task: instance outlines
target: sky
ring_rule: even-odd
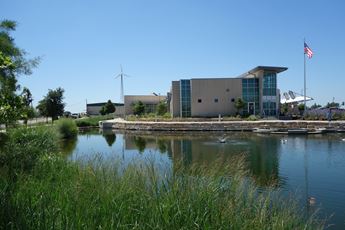
[[[41,63],[30,76],[20,76],[19,83],[32,91],[35,106],[50,89],[65,88],[66,110],[73,112],[85,112],[87,103],[105,102],[109,99],[115,102],[120,102],[120,79],[115,78],[120,72],[120,64],[126,74],[131,75],[124,81],[125,95],[145,95],[155,93],[165,95],[170,89],[171,81],[187,78],[214,77],[236,77],[259,65],[288,67],[288,70],[278,75],[278,87],[282,91],[290,90],[300,93],[303,88],[304,64],[303,44],[304,38],[314,53],[312,59],[307,59],[307,95],[314,98],[313,103],[324,104],[331,101],[341,102],[345,100],[345,72],[342,68],[345,64],[345,0],[323,0],[211,0],[106,0],[61,0],[57,1],[37,0],[0,0],[0,19],[16,20],[18,24],[17,30],[12,34],[17,45],[28,52],[28,57],[41,57]]]

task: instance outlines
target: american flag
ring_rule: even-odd
[[[304,53],[307,54],[307,55],[309,59],[312,58],[313,54],[313,52],[305,42],[304,45]]]

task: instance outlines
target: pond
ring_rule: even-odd
[[[328,223],[333,224],[329,229],[345,229],[345,134],[311,135],[307,136],[299,135],[292,136],[276,135],[267,135],[244,132],[202,132],[191,132],[187,133],[177,132],[152,132],[148,133],[138,132],[129,132],[93,130],[89,132],[79,134],[77,139],[64,143],[64,151],[70,160],[87,161],[93,160],[96,156],[105,162],[120,161],[121,167],[125,167],[136,159],[147,160],[153,160],[159,168],[172,171],[174,163],[179,162],[186,164],[211,164],[219,160],[223,161],[239,154],[243,154],[248,162],[247,166],[254,183],[264,189],[270,187],[281,190],[287,194],[293,194],[299,201],[301,205],[309,211],[320,209],[319,214],[323,217],[327,216],[329,219]]]

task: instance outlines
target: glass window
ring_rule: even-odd
[[[276,73],[272,73],[266,72],[263,77],[263,96],[276,96],[277,86],[276,77]]]
[[[263,102],[263,107],[264,115],[267,116],[276,116],[276,103],[274,102]]]
[[[253,78],[251,79],[242,79],[242,94],[243,98],[241,98],[245,101],[246,105],[248,105],[248,103],[254,103],[255,105],[255,110],[257,114],[259,110],[260,112],[259,105],[260,107],[259,100],[259,81],[257,78]],[[248,107],[249,106],[244,106],[243,111],[244,114],[248,114],[249,113],[248,108]]]
[[[184,117],[190,117],[191,115],[191,99],[190,80],[180,80],[180,85],[181,93],[180,91],[181,96],[180,101],[181,99],[181,116]]]

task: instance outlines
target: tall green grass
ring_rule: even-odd
[[[32,169],[35,165],[40,157],[47,154],[52,154],[58,152],[58,142],[59,140],[58,135],[55,129],[50,127],[39,126],[41,127],[29,128],[24,128],[26,127],[11,129],[6,134],[6,139],[3,144],[0,151],[0,167],[2,172],[7,172],[17,174],[23,171],[27,171]]]
[[[246,179],[241,167],[242,163],[238,161],[231,162],[227,165],[217,164],[213,168],[205,167],[196,167],[187,168],[175,165],[173,172],[162,173],[154,165],[149,163],[137,165],[133,164],[123,170],[117,167],[97,164],[93,163],[88,165],[81,166],[54,156],[43,156],[30,176],[21,175],[6,206],[12,209],[6,211],[6,219],[2,219],[2,227],[18,229],[317,229],[323,227],[315,220],[306,218],[294,202],[287,201],[270,193],[260,193],[252,183]]]
[[[262,192],[248,179],[243,159],[233,159],[228,162],[217,162],[211,166],[184,166],[183,162],[174,164],[173,168],[158,167],[154,162],[134,162],[124,169],[120,167],[120,163],[108,165],[96,160],[86,164],[68,161],[59,154],[58,145],[59,141],[56,129],[49,127],[12,129],[0,154],[0,229],[320,229],[324,226],[314,218],[307,218],[294,201],[284,199],[274,192]]]

